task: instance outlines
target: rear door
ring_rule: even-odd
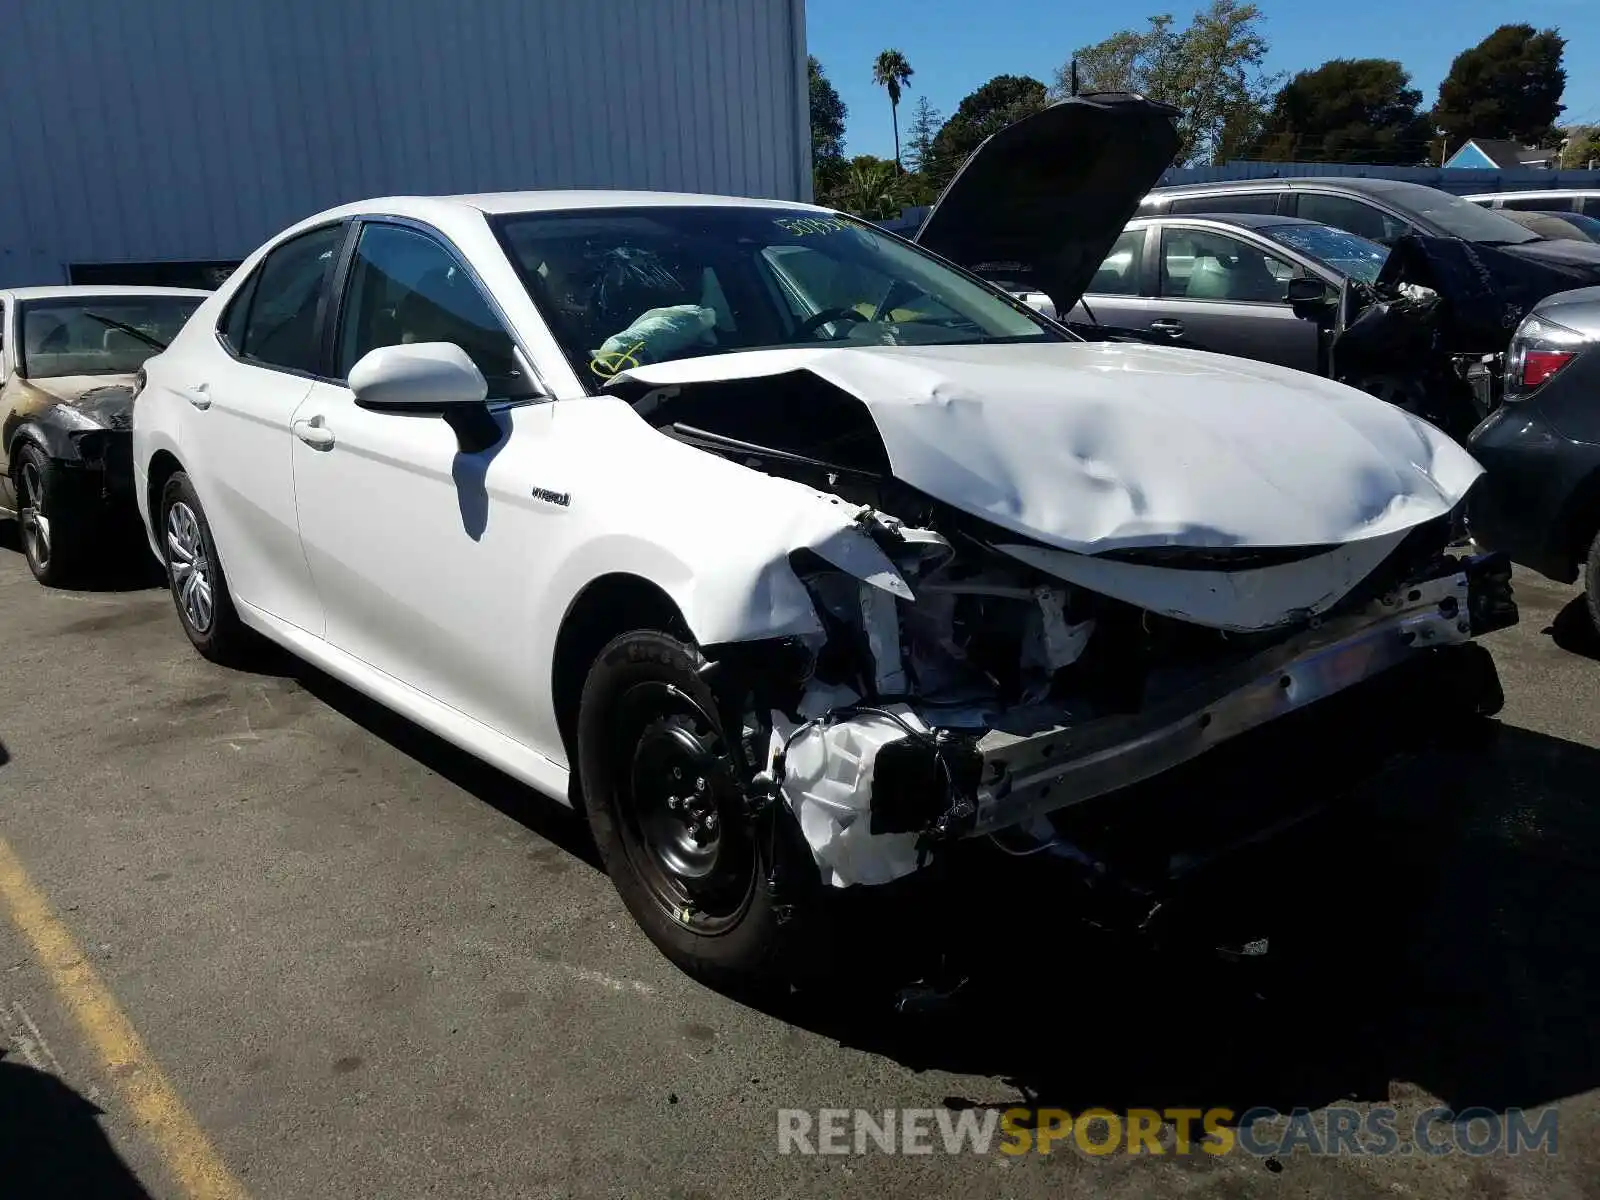
[[[1320,331],[1315,323],[1297,316],[1285,297],[1289,280],[1304,273],[1285,258],[1271,253],[1247,238],[1212,229],[1175,223],[1162,227],[1158,267],[1159,317],[1149,323],[1151,329],[1207,350],[1261,360],[1312,372],[1320,370]]]
[[[1153,294],[1154,289],[1147,271],[1147,239],[1154,235],[1152,227],[1148,226],[1124,231],[1092,278],[1083,298],[1066,318],[1075,322],[1096,323],[1110,327],[1149,330],[1152,321],[1160,317],[1160,304]]]
[[[333,267],[348,231],[344,223],[334,223],[303,232],[277,245],[230,300],[216,330],[216,340],[199,352],[175,359],[163,373],[163,382],[187,402],[180,431],[183,459],[203,503],[234,598],[317,637],[323,633],[323,618],[300,543],[291,460],[291,421],[321,369],[321,337]]]

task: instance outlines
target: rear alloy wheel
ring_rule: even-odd
[[[49,458],[39,446],[29,443],[20,448],[15,480],[19,532],[26,561],[35,578],[44,586],[58,587],[70,584],[82,564],[85,553],[84,515],[71,504],[60,466]]]
[[[242,624],[232,603],[208,523],[188,475],[179,472],[171,477],[163,489],[159,527],[169,584],[180,621],[193,646],[206,658],[227,665],[242,664],[250,647],[250,631]]]
[[[697,671],[705,662],[693,647],[663,633],[640,630],[617,637],[601,652],[587,679],[580,705],[577,736],[585,807],[598,849],[626,907],[655,944],[683,969],[713,985],[737,990],[772,987],[804,972],[798,946],[810,914],[805,903],[820,881],[787,808],[780,803],[754,817],[731,762],[713,695]],[[767,882],[778,865],[783,904]]]

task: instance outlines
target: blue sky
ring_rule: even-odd
[[[808,43],[848,107],[846,153],[893,154],[888,97],[871,83],[871,63],[880,50],[892,47],[904,52],[916,72],[901,107],[902,131],[910,108],[922,94],[948,117],[965,94],[998,73],[1031,74],[1048,84],[1075,48],[1099,40],[1123,27],[1142,26],[1147,15],[1171,11],[1181,23],[1206,0],[1148,0],[1144,5],[1075,3],[1070,0],[920,0],[920,4],[879,0],[806,0]],[[1430,106],[1453,57],[1503,23],[1515,21],[1559,29],[1567,39],[1564,121],[1600,122],[1600,1],[1580,0],[1341,0],[1336,4],[1306,0],[1257,0],[1271,47],[1268,69],[1292,73],[1337,57],[1383,57],[1401,60]]]

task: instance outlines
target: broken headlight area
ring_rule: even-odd
[[[1516,620],[1508,568],[1500,557],[1461,558],[1445,553],[1455,524],[1447,517],[1416,527],[1359,580],[1332,583],[1320,605],[1283,612],[1259,629],[1223,629],[1163,613],[1069,583],[986,543],[968,524],[953,519],[945,531],[907,525],[867,508],[857,522],[899,571],[903,588],[857,577],[804,550],[790,560],[813,600],[823,632],[787,642],[782,667],[767,674],[760,701],[747,686],[737,707],[755,791],[791,809],[826,884],[879,886],[913,873],[961,839],[992,835],[1003,850],[1038,842],[1038,822],[1072,806],[1141,784],[1243,734],[1355,687],[1421,655],[1448,650]],[[1170,572],[1177,588],[1247,586],[1276,572],[1328,573],[1343,547],[1271,553],[1209,549],[1121,555],[1124,568]],[[1475,712],[1495,712],[1499,701],[1460,693],[1445,700]]]

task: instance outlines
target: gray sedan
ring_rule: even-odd
[[[1375,280],[1389,252],[1385,246],[1318,222],[1267,214],[1220,214],[1135,219],[1126,227],[1067,319],[1157,334],[1176,343],[1279,364],[1319,374],[1328,374],[1327,311],[1349,277],[1370,284]]]

